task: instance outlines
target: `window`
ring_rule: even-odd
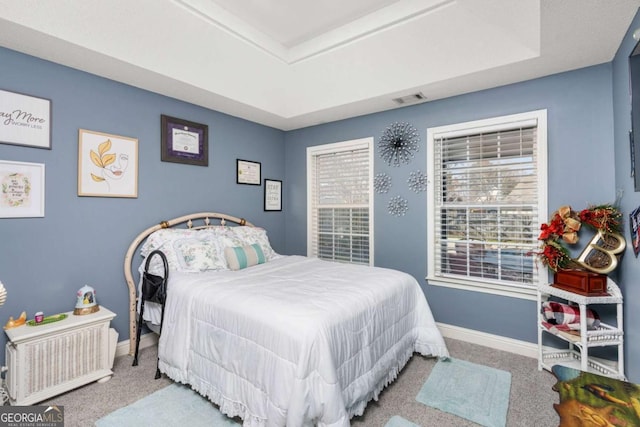
[[[531,253],[537,251],[540,220],[547,216],[546,110],[429,129],[427,135],[429,180],[428,189],[428,283],[527,298],[532,298],[539,279],[534,257]]]
[[[372,195],[373,179],[373,138],[361,139],[317,146],[307,148],[307,171],[308,225],[307,229],[308,255],[327,260],[360,264],[373,265],[373,199]]]

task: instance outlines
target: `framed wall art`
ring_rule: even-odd
[[[162,161],[202,166],[208,166],[208,126],[206,125],[172,117],[161,115],[161,159]]]
[[[37,163],[30,163],[10,161],[0,161],[0,218],[35,217],[44,217],[45,187],[45,165]]]
[[[47,149],[51,149],[51,101],[46,99],[0,89],[0,143],[26,146]]]
[[[282,181],[280,180],[264,179],[264,211],[282,211]]]
[[[237,178],[236,180],[237,184],[261,185],[261,163],[247,160],[237,159]]]
[[[632,246],[635,257],[637,258],[640,253],[640,205],[629,214],[629,215]]]
[[[137,198],[138,176],[138,139],[81,129],[79,133],[78,168],[78,196]]]

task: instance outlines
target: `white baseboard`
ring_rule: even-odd
[[[154,333],[148,333],[141,336],[140,340],[139,349],[150,347],[157,344],[158,340],[158,335]],[[119,342],[116,347],[115,357],[123,356],[129,354],[130,340],[125,340]]]
[[[474,330],[437,322],[437,325],[444,337],[455,339],[500,350],[505,351],[524,356],[538,359],[538,349],[537,344],[509,338]]]

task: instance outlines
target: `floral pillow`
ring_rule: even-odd
[[[266,232],[263,228],[247,226],[239,226],[235,227],[228,227],[226,236],[231,240],[232,244],[227,246],[244,246],[251,245],[255,243],[258,243],[265,257],[265,260],[268,261],[272,259],[277,255],[271,246]]]
[[[148,236],[141,249],[141,255],[145,257],[154,250],[159,249],[165,254],[170,271],[194,272],[198,271],[228,269],[224,248],[249,246],[253,244],[258,244],[264,256],[265,262],[279,256],[271,247],[266,231],[262,228],[247,226],[216,226],[204,229],[191,229],[171,228],[158,230]],[[149,272],[158,275],[163,275],[163,266],[159,257],[155,257],[150,261]],[[138,270],[142,273],[145,261]]]
[[[184,258],[181,253],[183,260],[181,264],[175,247],[175,243],[182,240],[209,240],[211,235],[215,233],[215,229],[161,229],[154,232],[148,236],[141,249],[141,255],[146,258],[148,254],[155,250],[161,250],[167,258],[168,267],[170,271],[195,271],[185,267]],[[149,272],[155,274],[162,275],[163,269],[162,263],[159,257],[155,257],[150,261]],[[142,271],[144,263],[139,270]],[[223,250],[220,250],[221,255]]]
[[[175,241],[173,245],[176,253],[177,259],[182,271],[196,271],[217,270],[228,269],[222,253],[218,249],[211,241],[206,239],[202,240],[191,238],[193,239],[184,239]]]

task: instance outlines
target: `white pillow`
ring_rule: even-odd
[[[149,235],[141,248],[141,254],[144,258],[154,250],[161,250],[167,258],[168,267],[170,271],[194,271],[190,269],[185,270],[184,265],[180,263],[174,244],[176,241],[188,239],[208,240],[215,230],[211,229],[184,229],[177,228],[173,229],[161,229],[156,231]],[[159,257],[155,257],[150,261],[149,271],[153,274],[162,275],[163,269],[162,263]],[[218,249],[222,258],[222,249]],[[144,268],[144,262],[141,268]]]
[[[219,252],[215,245],[208,239],[199,240],[191,237],[191,239],[183,239],[175,241],[173,245],[176,253],[177,259],[182,271],[193,271],[218,270],[227,269],[223,254]]]

